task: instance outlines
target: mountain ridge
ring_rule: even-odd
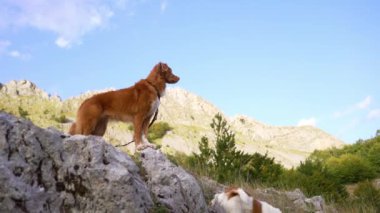
[[[162,149],[168,152],[178,151],[187,154],[194,152],[198,152],[198,142],[202,136],[212,138],[213,134],[210,124],[215,114],[219,113],[223,115],[229,124],[231,129],[236,135],[236,142],[238,149],[250,153],[258,152],[262,154],[266,153],[281,163],[286,167],[296,166],[307,157],[310,153],[316,149],[326,149],[332,147],[342,147],[344,143],[320,129],[315,127],[307,126],[296,127],[290,126],[274,126],[262,123],[254,119],[244,115],[238,115],[230,117],[226,116],[223,112],[211,103],[197,95],[179,87],[167,88],[165,96],[161,99],[161,103],[157,122],[162,121],[169,123],[173,128],[160,142],[162,145]],[[17,102],[24,108],[32,107],[37,104],[37,99],[27,97],[39,97],[42,103],[41,106],[45,104],[52,105],[52,113],[55,113],[55,117],[63,116],[69,118],[66,120],[74,120],[77,109],[83,100],[97,93],[115,89],[107,89],[96,91],[89,91],[62,101],[58,96],[52,96],[40,89],[33,83],[26,80],[21,81],[12,81],[6,84],[0,85],[0,95],[4,96],[10,102],[15,102],[16,99],[21,99]],[[132,137],[132,132],[128,130],[127,125],[117,122],[113,122],[109,127],[105,136],[111,143],[122,144],[128,142]],[[70,123],[64,121],[63,125],[55,124],[61,129],[65,131],[69,128]],[[7,103],[0,103],[0,109],[4,108],[7,109]],[[48,125],[49,121],[42,121],[41,119],[41,123]],[[133,152],[133,146],[126,148]],[[17,111],[8,106],[9,110],[12,110]],[[42,114],[42,112],[35,112],[35,114]],[[35,116],[37,121],[39,116]],[[45,109],[44,113],[49,109]],[[29,115],[33,118],[34,115]]]

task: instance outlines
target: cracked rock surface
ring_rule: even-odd
[[[53,129],[44,129],[34,126],[31,122],[0,112],[0,212],[63,212],[67,211],[82,212],[149,212],[153,205],[149,190],[139,174],[139,169],[128,155],[119,151],[99,137],[67,136]]]
[[[158,201],[160,203],[164,206],[171,212],[195,212],[193,213],[208,212],[207,207],[202,190],[195,178],[180,167],[175,165],[167,159],[163,153],[159,150],[156,150],[149,148],[142,151],[141,155],[142,167],[146,170],[148,181],[148,186]]]

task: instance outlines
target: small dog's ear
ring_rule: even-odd
[[[235,190],[228,192],[227,195],[228,200],[233,197],[236,196],[238,196],[240,194]]]

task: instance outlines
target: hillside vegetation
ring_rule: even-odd
[[[190,156],[180,155],[171,156],[174,161],[191,171],[200,176],[207,176],[220,182],[229,185],[247,185],[253,187],[260,185],[288,190],[299,188],[308,196],[322,195],[329,203],[336,203],[337,208],[345,212],[380,212],[380,186],[375,187],[372,181],[376,178],[380,177],[380,154],[379,156],[380,139],[379,130],[375,137],[367,140],[360,140],[356,144],[350,145],[340,149],[335,148],[323,151],[316,151],[296,168],[287,169],[275,162],[273,158],[258,153],[250,154],[245,153],[236,149],[235,134],[222,116],[217,114],[210,125],[214,132],[214,136],[210,139],[204,136],[199,142],[200,154],[194,153]],[[347,189],[348,184],[355,184],[354,190],[350,193]]]

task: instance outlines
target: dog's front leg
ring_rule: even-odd
[[[136,116],[136,118],[134,120],[134,138],[136,150],[142,150],[148,147],[149,147],[155,148],[155,145],[150,143],[149,142],[146,138],[145,134],[144,136],[145,128],[147,128],[148,127],[143,116]]]
[[[148,118],[145,118],[143,124],[142,123],[143,137],[142,135],[143,144],[148,147],[154,148],[155,149],[156,147],[157,146],[149,142],[147,138],[148,136],[148,131],[150,119],[150,117],[146,117]]]

